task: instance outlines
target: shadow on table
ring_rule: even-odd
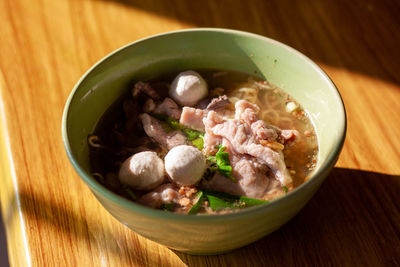
[[[305,265],[311,263],[318,265],[324,264],[358,266],[400,265],[400,207],[398,199],[400,190],[400,176],[396,176],[364,171],[339,168],[334,168],[332,172],[316,194],[302,211],[298,215],[276,232],[250,245],[226,254],[214,256],[193,256],[173,251],[185,264],[192,266],[210,266],[218,262],[224,266],[272,266]],[[59,206],[29,194],[20,191],[20,203],[35,203],[34,208],[26,208],[23,212],[28,216],[35,216],[38,225],[49,224],[56,228],[62,234],[58,238],[82,238],[118,257],[124,265],[136,265],[151,264],[156,266],[159,262],[156,256],[153,260],[140,258],[147,253],[139,253],[136,248],[128,246],[119,232],[114,233],[94,223],[89,226],[66,206]],[[35,231],[35,225],[30,225],[31,230]],[[112,246],[113,242],[118,245]]]
[[[65,253],[65,255],[55,257],[59,259],[64,257],[68,258],[67,262],[58,264],[71,264],[74,266],[79,262],[91,262],[90,266],[93,266],[100,261],[106,265],[108,259],[106,254],[111,254],[121,261],[122,266],[157,266],[158,258],[144,258],[139,256],[144,255],[134,251],[141,248],[127,242],[126,236],[114,228],[109,228],[109,224],[105,227],[87,216],[85,220],[81,219],[68,205],[59,205],[20,190],[20,200],[25,218],[29,218],[30,225],[26,224],[26,231],[27,235],[33,236],[39,240],[53,238],[51,245],[40,242],[39,246],[30,247],[31,261],[36,262],[36,257],[46,253]],[[72,245],[70,250],[57,249],[51,252],[51,246],[63,246],[68,245],[76,239],[78,239],[81,246],[86,244],[93,253],[85,255],[81,252],[75,251],[80,247]],[[11,214],[5,214],[4,219],[5,224],[12,224],[18,217]],[[93,254],[94,255],[105,257],[100,259],[92,259]],[[48,254],[41,260],[48,259]],[[2,265],[0,260],[0,267],[7,265]],[[85,260],[81,257],[87,257]],[[51,264],[49,261],[45,264]],[[30,242],[31,245],[36,243]],[[102,212],[107,213],[103,209]],[[15,200],[10,202],[15,203]]]
[[[233,0],[213,1],[215,0],[193,1],[176,0],[164,1],[150,0],[146,1],[136,0],[92,0],[96,1],[113,1],[126,6],[143,10],[198,27],[215,27],[230,28],[248,31],[264,35],[290,45],[307,55],[313,60],[343,69],[347,69],[394,83],[400,84],[400,77],[397,72],[400,67],[400,51],[397,46],[400,39],[400,34],[394,34],[400,25],[400,20],[398,14],[400,10],[399,5],[395,6],[393,1],[382,1],[378,0],[353,2],[345,1],[321,1],[317,0],[307,1],[269,1],[253,0],[249,1]]]
[[[9,266],[9,263],[7,251],[7,242],[3,220],[0,211],[0,266],[5,267]]]
[[[174,252],[189,266],[207,266],[211,262],[210,257],[214,258],[212,262],[217,262],[225,266],[304,266],[311,263],[317,266],[321,265],[336,266],[400,266],[400,204],[399,200],[400,186],[400,176],[394,176],[364,171],[339,168],[335,168],[316,194],[301,212],[282,228],[268,236],[250,245],[226,254],[214,256],[193,256],[178,252]]]

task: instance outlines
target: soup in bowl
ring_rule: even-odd
[[[142,236],[174,249],[195,254],[214,254],[234,249],[252,242],[277,229],[297,213],[313,195],[336,162],[345,137],[346,123],[343,103],[335,86],[323,71],[312,61],[290,47],[265,37],[243,32],[220,29],[192,29],[153,36],[127,45],[104,58],[87,72],[76,85],[66,104],[63,120],[63,138],[67,153],[75,169],[104,207],[116,218]]]

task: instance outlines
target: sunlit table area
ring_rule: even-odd
[[[207,0],[203,1],[107,0],[0,0],[0,205],[5,234],[1,249],[4,259],[8,253],[9,266],[400,266],[400,2],[392,0],[342,1],[317,1]],[[333,170],[315,195],[299,214],[275,232],[247,246],[221,255],[195,256],[173,250],[142,237],[119,222],[103,208],[74,170],[66,155],[61,136],[61,122],[64,106],[73,87],[84,73],[95,63],[114,50],[139,39],[163,32],[197,27],[212,27],[234,29],[259,34],[289,45],[309,57],[325,71],[336,85],[344,101],[347,118],[347,135],[343,149]]]

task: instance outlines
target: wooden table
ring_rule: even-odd
[[[1,204],[3,218],[6,228],[10,265],[15,266],[252,266],[304,265],[391,266],[400,265],[400,34],[400,2],[374,0],[360,1],[212,1],[191,1],[51,0],[1,0],[0,5],[0,72],[1,100],[0,104]],[[174,251],[138,236],[109,215],[99,204],[74,171],[66,156],[61,139],[61,118],[64,104],[72,88],[82,74],[94,63],[113,50],[129,42],[157,33],[189,27],[222,27],[244,30],[264,35],[285,43],[301,51],[317,62],[329,75],[337,85],[346,105],[348,121],[348,133],[344,148],[336,167],[318,192],[301,213],[279,230],[255,243],[227,254],[215,256],[192,256]]]

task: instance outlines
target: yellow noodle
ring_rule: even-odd
[[[293,121],[291,119],[285,118],[280,118],[280,119],[278,123],[279,127],[282,129],[289,129],[294,128],[293,125]]]
[[[98,143],[100,139],[99,138],[98,136],[94,135],[90,135],[87,140],[89,145],[92,147],[98,148],[102,147],[102,145]]]
[[[104,179],[103,175],[97,172],[91,174],[94,178],[102,183],[104,183]]]
[[[276,125],[278,125],[277,124],[279,120],[279,115],[277,111],[270,109],[265,109],[267,110],[262,110],[260,116],[261,119],[271,124]]]

